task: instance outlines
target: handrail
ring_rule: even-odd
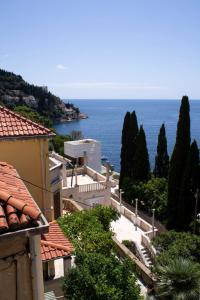
[[[79,185],[79,192],[88,192],[97,191],[101,191],[106,189],[106,186],[98,182],[94,183],[82,185]]]
[[[125,245],[120,243],[117,239],[116,236],[113,236],[112,238],[117,247],[117,248],[119,255],[126,256],[127,256],[135,263],[136,267],[136,271],[141,278],[142,276],[142,278],[146,285],[154,284],[155,283],[155,279],[150,269],[135,256]]]
[[[152,220],[152,217],[148,215],[147,214],[147,213],[139,209],[138,210],[138,216],[139,216],[148,223],[151,224]],[[154,222],[155,226],[157,229],[159,233],[166,232],[166,229],[164,225],[159,222],[159,221],[155,219]],[[129,204],[123,200],[122,199],[122,203],[124,207],[125,207],[134,213],[135,213],[135,207]],[[111,197],[118,202],[120,202],[118,195],[114,193],[111,193]]]
[[[75,169],[66,169],[66,177],[76,176],[75,175]],[[77,175],[81,175],[84,174],[84,168],[82,167],[78,168],[76,168],[76,173]]]

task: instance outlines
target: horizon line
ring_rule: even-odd
[[[105,101],[114,100],[120,101],[121,100],[140,101],[142,100],[145,101],[153,101],[151,100],[158,101],[175,101],[180,100],[180,102],[182,98],[62,98],[64,97],[60,98],[63,100],[92,100],[90,101],[95,100],[101,100]],[[199,99],[197,98],[189,98],[190,101],[200,101],[200,97]]]

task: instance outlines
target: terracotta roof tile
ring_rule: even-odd
[[[66,256],[71,255],[74,249],[71,243],[65,236],[61,229],[56,221],[54,221],[49,223],[49,233],[45,234],[42,235],[41,242],[41,251],[42,259],[43,261],[52,259]]]
[[[4,107],[0,106],[0,136],[3,137],[13,137],[34,136],[50,136],[54,135],[54,134],[51,130],[28,119]]]
[[[19,230],[25,227],[30,227],[37,226],[37,222],[33,221],[40,217],[41,213],[38,209],[35,202],[28,191],[25,185],[14,168],[8,164],[4,162],[0,162],[0,235],[8,231]]]

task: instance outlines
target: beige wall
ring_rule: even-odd
[[[0,161],[4,161],[14,166],[17,170],[21,178],[26,180],[42,188],[50,191],[49,161],[48,158],[48,139],[44,138],[34,138],[32,139],[16,139],[0,140]],[[50,193],[46,191],[36,187],[31,184],[25,182],[25,183],[34,199],[48,220],[51,221],[53,212],[51,209],[51,204],[52,198]]]
[[[5,300],[14,300],[18,299],[25,300],[33,300],[33,294],[31,272],[31,261],[28,251],[27,253],[28,238],[24,237],[18,236],[17,237],[13,235],[12,237],[4,240],[0,242],[0,299]]]
[[[79,187],[69,188],[67,188],[63,187],[61,193],[61,198],[70,198],[71,194],[72,196],[74,201],[78,201],[77,203],[82,207],[87,209],[91,207],[89,206],[87,205],[91,205],[92,206],[93,203],[109,206],[111,205],[111,191],[109,187],[103,190],[100,190],[88,192],[79,192]]]

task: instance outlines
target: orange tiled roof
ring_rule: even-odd
[[[0,106],[0,138],[7,137],[5,138],[18,137],[43,136],[51,136],[55,134],[51,131],[51,130],[28,119],[4,107]]]
[[[38,209],[33,199],[29,193],[25,185],[14,168],[6,163],[0,161],[0,234],[10,231],[19,230],[23,228],[37,226],[36,220],[40,217],[41,213]]]
[[[42,260],[44,261],[53,259],[66,256],[71,255],[72,251],[73,251],[73,247],[69,240],[67,239],[56,221],[54,221],[49,223],[49,231],[47,234],[43,234],[42,236],[41,243],[41,250]]]

